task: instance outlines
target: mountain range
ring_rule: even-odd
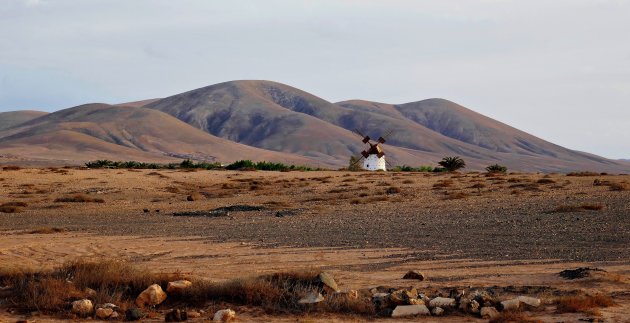
[[[67,163],[79,163],[93,159],[135,160],[165,162],[188,158],[199,160],[229,162],[239,159],[263,160],[334,168],[346,166],[350,157],[365,149],[360,137],[352,131],[357,129],[373,138],[390,133],[384,146],[388,162],[393,165],[435,165],[444,156],[460,156],[466,160],[469,168],[479,170],[490,164],[500,163],[512,170],[554,172],[585,170],[616,172],[629,172],[628,162],[611,160],[591,154],[568,149],[546,141],[444,99],[430,99],[402,104],[392,104],[355,100],[334,103],[288,85],[269,81],[232,81],[209,86],[164,98],[111,105],[105,104],[87,104],[51,113],[24,111],[0,113],[0,155],[23,159]]]

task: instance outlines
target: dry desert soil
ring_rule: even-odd
[[[0,213],[0,267],[51,268],[78,258],[123,259],[156,272],[181,272],[218,281],[293,270],[325,270],[333,275],[342,290],[371,288],[377,286],[414,287],[429,294],[453,288],[461,290],[491,289],[503,297],[528,295],[542,298],[543,307],[526,312],[527,316],[545,322],[577,322],[582,319],[630,322],[630,176],[616,175],[567,176],[560,174],[529,174],[489,175],[482,173],[459,173],[453,174],[331,171],[297,172],[157,170],[58,168],[5,169],[0,171],[0,203],[23,202],[13,213]],[[314,313],[297,316],[270,314],[252,307],[233,305],[239,321],[395,321],[391,318]],[[616,304],[593,312],[561,313],[555,309],[554,298],[581,293],[610,295]],[[53,315],[13,312],[9,303],[0,301],[0,322],[24,319],[39,322],[62,320]],[[605,269],[587,278],[567,280],[558,275],[559,271],[581,267]],[[460,313],[441,317],[408,319],[441,322],[485,322],[481,318]],[[421,282],[400,279],[409,270],[421,270],[428,278]],[[99,202],[61,202],[65,198],[79,195],[84,200],[103,200]],[[164,308],[157,307],[155,321],[163,321]],[[196,320],[210,320],[209,314]]]

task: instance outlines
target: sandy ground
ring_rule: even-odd
[[[575,290],[606,293],[612,296],[619,305],[602,310],[602,319],[612,322],[628,322],[630,310],[630,191],[611,191],[608,186],[593,186],[594,179],[618,183],[630,181],[628,176],[568,177],[563,175],[517,174],[495,178],[479,174],[442,175],[414,173],[276,172],[253,172],[150,170],[23,169],[15,171],[0,171],[0,203],[18,201],[28,203],[19,213],[0,213],[0,266],[50,267],[78,257],[124,258],[162,273],[178,271],[218,280],[305,268],[320,268],[332,273],[343,290],[380,286],[414,286],[427,292],[443,288],[493,287],[514,295],[526,293],[548,299],[554,294]],[[582,266],[603,268],[608,272],[592,278],[570,281],[558,277],[558,271]],[[173,216],[178,212],[200,212],[233,205],[259,206],[257,211],[232,211],[219,217]],[[572,322],[589,316],[581,314],[555,314],[551,305],[533,315],[549,322],[561,321]],[[269,317],[254,310],[241,309],[241,321],[296,321],[291,317]],[[76,195],[103,199],[105,203],[73,203],[55,202],[56,198]],[[400,278],[408,269],[419,269],[429,277],[428,281],[411,283]],[[300,317],[301,321],[362,320],[354,317],[319,317]],[[61,234],[29,234],[30,230],[53,227],[67,230]],[[554,212],[558,207],[568,208],[586,205],[601,205],[601,210],[581,210]],[[461,316],[427,320],[449,322],[482,320]],[[20,318],[0,313],[0,321]],[[441,189],[433,186],[449,180],[453,183]],[[39,323],[50,319],[34,316]],[[186,201],[192,193],[196,201]]]

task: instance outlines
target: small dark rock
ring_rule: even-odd
[[[150,210],[146,208],[142,210],[145,212],[143,213],[149,213],[150,211]]]
[[[147,315],[140,310],[141,309],[135,308],[130,308],[125,312],[125,316],[127,321],[136,321],[141,319],[145,317]]]
[[[561,271],[559,274],[562,277],[570,280],[583,278],[590,277],[592,272],[594,271],[605,272],[605,270],[599,268],[579,267],[581,268],[573,269],[569,269]]]
[[[184,311],[177,309],[175,309],[165,315],[165,322],[181,322],[186,321],[188,320],[188,316],[186,311]]]
[[[403,277],[403,279],[414,279],[422,281],[425,279],[425,275],[421,272],[419,271],[414,270],[407,272]]]

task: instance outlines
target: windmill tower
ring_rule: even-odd
[[[361,152],[361,157],[357,159],[356,163],[363,161],[362,166],[363,169],[371,171],[377,171],[379,170],[386,171],[386,164],[388,164],[385,158],[385,154],[380,144],[384,144],[386,141],[383,137],[379,137],[376,143],[372,143],[370,137],[362,134],[357,128],[354,132],[363,138],[362,142],[370,146],[368,149]],[[392,133],[390,132],[386,136]]]

